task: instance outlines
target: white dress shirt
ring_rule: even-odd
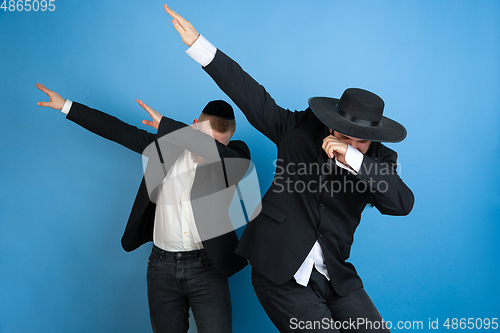
[[[186,149],[170,169],[158,192],[153,235],[153,241],[156,246],[165,250],[175,252],[197,250],[203,248],[196,226],[191,203],[191,191],[195,175],[197,163],[194,162],[193,155]],[[171,201],[172,197],[176,199],[175,204]]]
[[[170,169],[160,187],[157,195],[153,237],[154,244],[163,250],[175,252],[196,250],[204,248],[203,247],[195,222],[190,199],[192,186],[195,176],[197,164],[191,152],[185,150]],[[67,114],[71,111],[72,101],[66,100],[62,112]],[[175,202],[170,199],[175,198]]]

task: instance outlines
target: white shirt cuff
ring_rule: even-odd
[[[72,105],[72,101],[68,100],[67,99],[62,109],[61,108],[61,112],[62,112],[67,115],[68,114],[70,110]]]
[[[214,59],[217,48],[212,44],[204,37],[200,35],[193,45],[185,52],[196,61],[204,67],[211,63],[212,60]]]
[[[364,156],[360,151],[356,149],[349,145],[347,151],[345,155],[345,159],[347,163],[347,165],[340,162],[335,158],[336,164],[340,167],[349,171],[355,175],[359,172]]]

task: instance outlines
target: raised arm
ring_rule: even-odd
[[[227,146],[214,139],[212,135],[207,134],[184,123],[163,116],[146,104],[137,99],[138,104],[151,116],[152,121],[143,120],[143,124],[156,128],[158,131],[157,137],[160,143],[165,142],[187,149],[195,154],[203,157],[208,160],[218,160],[221,158],[229,158],[234,157],[250,159],[250,155],[247,145],[240,141],[231,141]]]
[[[172,23],[174,27],[180,35],[183,42],[189,47],[193,45],[200,35],[192,25],[189,21],[186,20],[181,16],[171,9],[165,4],[164,6],[165,10],[172,18]]]
[[[189,54],[202,65],[204,69],[216,83],[233,101],[245,115],[251,124],[276,144],[305,117],[305,112],[292,112],[279,107],[269,93],[234,61],[217,49],[198,33],[191,23],[165,5],[165,9],[172,18],[172,22],[174,27],[180,35],[183,42],[190,47]]]

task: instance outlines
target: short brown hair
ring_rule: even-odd
[[[208,115],[204,113],[201,113],[198,120],[200,122],[208,120],[212,129],[220,133],[232,132],[232,134],[234,134],[236,129],[236,122],[234,119],[230,120],[221,118],[219,117]]]

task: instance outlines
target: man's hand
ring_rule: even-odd
[[[143,120],[142,123],[148,126],[150,126],[156,129],[157,130],[163,116],[159,113],[141,101],[142,100],[136,99],[137,103],[151,116],[152,120],[153,121]]]
[[[57,93],[46,88],[43,84],[37,82],[36,86],[38,89],[47,94],[51,101],[47,102],[38,102],[37,105],[45,107],[50,107],[57,110],[61,110],[65,104],[66,100],[63,98]]]
[[[172,10],[165,4],[164,7],[166,11],[172,18],[172,23],[174,27],[180,35],[183,42],[190,48],[198,38],[200,34],[196,31],[189,21],[186,20],[181,16]]]
[[[347,164],[345,160],[345,155],[347,151],[348,147],[347,143],[344,142],[332,135],[328,135],[323,141],[322,148],[327,154],[329,158],[336,157],[338,161],[344,164]]]

